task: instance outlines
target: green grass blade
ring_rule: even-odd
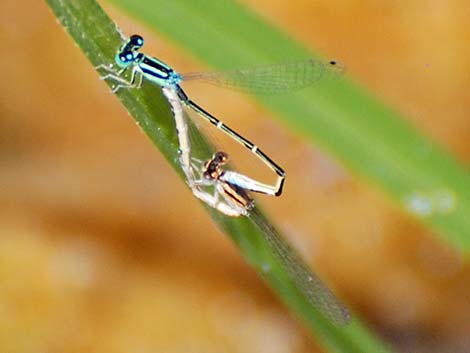
[[[276,258],[273,257],[261,229],[246,218],[235,219],[226,217],[209,208],[212,217],[217,223],[233,240],[238,246],[248,262],[254,266],[288,306],[300,316],[322,344],[334,352],[350,353],[377,352],[390,352],[358,319],[353,319],[349,326],[339,327],[335,326],[321,316],[308,302],[294,285]],[[111,20],[94,0],[47,0],[54,13],[76,43],[94,66],[112,63],[116,49],[120,46],[121,41],[117,28]],[[178,149],[172,115],[168,105],[158,88],[151,85],[146,85],[140,90],[120,90],[117,95],[139,125],[161,151],[172,166],[182,175],[178,165]],[[272,269],[267,272],[262,272],[266,265]]]
[[[288,125],[333,154],[357,174],[382,188],[407,211],[437,233],[443,239],[461,251],[469,253],[470,247],[470,175],[467,169],[448,153],[417,131],[393,111],[379,103],[354,84],[345,80],[338,80],[291,95],[286,99],[271,96],[257,97]],[[272,63],[314,56],[311,52],[242,6],[231,0],[139,0],[111,0],[129,14],[177,42],[200,58],[218,69],[230,69],[250,66],[261,63]]]

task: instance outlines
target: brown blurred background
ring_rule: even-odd
[[[246,264],[229,240],[215,228],[197,201],[125,111],[59,25],[44,2],[3,0],[0,5],[1,66],[0,123],[0,353],[46,352],[321,352],[317,345],[268,290],[254,271]],[[236,94],[202,86],[191,94],[206,107],[258,142],[290,173],[284,197],[260,200],[313,267],[369,325],[400,352],[470,352],[470,270],[468,262],[403,213],[380,192],[341,167],[334,159],[269,119],[269,112]],[[441,1],[297,0],[293,1],[246,0],[242,1],[310,47],[342,61],[348,66],[348,75],[405,116],[425,134],[435,139],[465,164],[470,162],[470,6],[467,0]],[[146,52],[159,56],[182,72],[206,69],[181,48],[139,26],[105,3],[127,34],[138,32],[148,38]],[[243,118],[233,120],[234,106]]]

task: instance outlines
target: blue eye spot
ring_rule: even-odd
[[[131,36],[129,40],[129,43],[133,44],[135,47],[139,48],[143,46],[144,41],[142,37],[139,35],[135,34]]]
[[[130,53],[129,52],[126,56],[127,61],[128,60],[131,60],[133,57],[134,56]]]

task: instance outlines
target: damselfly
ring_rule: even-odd
[[[350,318],[349,312],[334,295],[309,268],[298,255],[282,238],[278,233],[253,206],[254,202],[247,191],[250,190],[253,180],[239,173],[223,169],[228,160],[228,156],[223,152],[216,152],[209,160],[202,164],[198,174],[199,179],[195,180],[197,185],[213,185],[215,190],[211,193],[197,189],[198,194],[196,196],[212,207],[226,214],[231,212],[245,215],[252,220],[260,230],[270,248],[271,252],[287,272],[289,276],[311,304],[320,310],[322,314],[334,323],[340,325],[346,324]]]
[[[179,84],[185,79],[202,79],[227,86],[232,86],[259,93],[274,93],[301,88],[311,84],[320,79],[336,75],[340,70],[334,62],[325,62],[310,60],[296,63],[232,71],[224,73],[209,73],[181,75],[159,60],[145,55],[139,52],[143,44],[143,38],[135,34],[125,42],[116,55],[116,62],[120,69],[117,73],[104,66],[100,66],[109,72],[102,78],[115,80],[117,84],[113,89],[140,87],[145,79],[161,87],[164,94],[171,106],[174,115],[180,149],[180,163],[188,183],[196,197],[225,215],[232,216],[245,216],[251,219],[260,229],[275,257],[286,270],[290,277],[309,302],[317,308],[335,324],[346,324],[350,318],[346,308],[337,300],[333,294],[308,267],[297,254],[265,220],[254,206],[254,201],[247,192],[251,191],[279,196],[282,192],[285,174],[281,168],[256,146],[189,99]],[[216,152],[208,161],[197,161],[191,155],[191,147],[187,122],[183,107],[189,108],[250,150],[279,176],[275,186],[261,183],[240,173],[225,169],[229,156],[224,152]],[[132,70],[130,82],[119,76],[130,67]],[[212,191],[205,190],[206,186],[213,187]]]

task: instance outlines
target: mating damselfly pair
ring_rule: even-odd
[[[254,207],[254,202],[249,191],[275,196],[282,194],[285,177],[285,171],[254,144],[198,105],[189,98],[180,85],[185,80],[199,79],[224,86],[233,87],[256,93],[281,93],[303,88],[323,79],[335,77],[342,72],[342,67],[335,61],[326,62],[312,59],[297,62],[216,73],[193,73],[181,75],[159,59],[145,55],[139,51],[145,42],[140,35],[131,35],[117,51],[115,62],[118,67],[117,72],[111,66],[101,65],[97,68],[104,71],[103,79],[114,81],[113,93],[122,88],[140,88],[145,80],[159,86],[170,104],[174,117],[180,152],[179,162],[189,186],[196,197],[225,215],[233,217],[246,216],[253,220],[262,231],[273,253],[308,300],[334,323],[343,324],[349,320],[348,311],[339,302],[328,288],[307,267],[294,250],[290,248],[275,230],[264,222]],[[225,167],[229,155],[223,151],[218,151],[204,160],[193,158],[188,129],[187,109],[192,111],[249,150],[277,175],[277,181],[272,185],[261,182]],[[131,70],[131,75],[129,80],[121,76],[126,70]]]

